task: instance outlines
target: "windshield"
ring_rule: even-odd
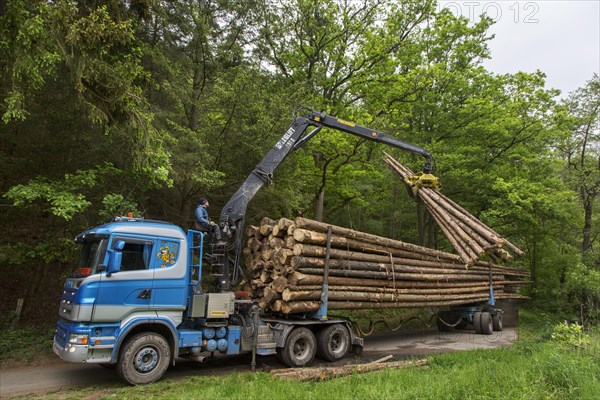
[[[97,267],[103,263],[107,247],[108,239],[106,238],[100,239],[86,240],[82,245],[80,258],[78,263],[73,270],[70,277],[74,278],[81,277],[85,277],[99,272],[103,269]]]

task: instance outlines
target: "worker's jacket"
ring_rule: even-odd
[[[196,223],[196,229],[203,230],[208,230],[209,225],[210,223],[210,219],[208,213],[208,212],[204,206],[198,205],[195,211]]]

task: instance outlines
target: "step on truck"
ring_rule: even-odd
[[[120,378],[131,385],[146,384],[159,380],[179,356],[202,362],[217,354],[230,355],[252,352],[252,368],[258,355],[276,355],[289,367],[309,366],[316,355],[327,361],[339,360],[349,352],[361,352],[364,340],[357,336],[347,320],[327,318],[327,286],[325,281],[321,308],[317,312],[283,317],[262,312],[255,301],[232,289],[243,275],[240,263],[242,252],[242,238],[247,205],[261,187],[272,179],[273,172],[290,153],[303,145],[323,128],[327,127],[417,154],[425,158],[423,174],[432,174],[433,160],[428,150],[387,136],[383,133],[322,113],[302,107],[289,128],[252,172],[223,208],[217,227],[218,231],[208,234],[195,230],[184,231],[171,223],[122,216],[109,223],[84,231],[74,239],[81,247],[81,258],[64,285],[60,300],[59,315],[53,346],[54,351],[62,360],[78,363],[92,363],[115,369]]]

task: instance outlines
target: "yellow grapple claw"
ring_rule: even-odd
[[[435,190],[441,189],[441,182],[438,178],[431,174],[420,173],[406,178],[405,181],[411,188],[413,192],[413,195],[417,193],[419,188],[431,188]]]

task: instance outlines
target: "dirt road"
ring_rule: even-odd
[[[366,362],[384,355],[393,354],[395,359],[456,351],[489,348],[508,347],[518,336],[515,328],[505,328],[504,332],[494,332],[492,336],[477,335],[470,331],[457,331],[446,333],[441,333],[434,331],[425,331],[414,333],[382,333],[367,337],[363,353],[359,356],[350,355],[344,362]],[[5,398],[73,386],[106,385],[121,385],[114,370],[110,370],[94,365],[64,363],[57,358],[56,364],[49,366],[0,370],[0,397]],[[197,375],[220,375],[232,372],[242,372],[249,371],[250,359],[248,355],[225,358],[221,357],[204,364],[199,364],[185,360],[178,360],[177,365],[169,370],[164,379],[171,379]],[[259,357],[257,363],[257,369],[264,370],[285,367],[274,357]]]

